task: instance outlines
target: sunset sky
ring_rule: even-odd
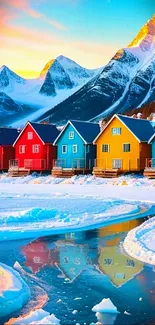
[[[155,0],[0,0],[0,66],[5,65],[22,76],[29,78],[37,77],[47,62],[52,59],[61,54],[71,58],[81,65],[88,68],[96,68],[105,64],[115,53],[120,48],[128,45],[143,25],[155,13]]]

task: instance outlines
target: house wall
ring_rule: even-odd
[[[115,159],[122,159],[122,170],[126,171],[131,170],[139,170],[139,165],[137,162],[140,157],[140,148],[138,140],[132,134],[124,125],[119,119],[115,118],[112,121],[97,140],[96,145],[97,143],[97,163],[96,167],[108,169],[112,169],[112,160]],[[102,152],[102,144],[109,144],[110,146],[110,152],[106,153]],[[114,128],[121,128],[121,135],[113,135],[111,129]],[[123,152],[123,144],[126,143],[130,143],[130,152]]]
[[[20,168],[24,168],[24,160],[28,159],[32,159],[33,161],[32,167],[29,169],[34,170],[41,170],[46,169],[48,170],[52,169],[52,165],[53,161],[56,157],[56,147],[55,147],[51,144],[43,144],[43,143],[37,134],[30,125],[27,125],[27,126],[19,138],[16,144],[15,145],[15,158],[19,160],[19,166]],[[40,145],[40,149],[39,153],[33,153],[32,148],[33,145]],[[22,145],[26,145],[25,152],[26,153],[20,153],[19,148]],[[28,139],[28,132],[33,132],[33,139]],[[43,160],[46,162],[41,162],[41,160]]]
[[[140,169],[143,170],[147,165],[147,159],[150,158],[151,158],[151,145],[150,145],[146,143],[141,143],[140,146]]]
[[[86,160],[86,167],[89,169],[93,169],[96,157],[96,145],[90,144],[89,144],[85,146],[86,154],[85,152]],[[87,146],[89,146],[89,151],[87,154]]]
[[[15,157],[15,149],[11,146],[0,146],[0,170],[8,170],[9,168],[9,161],[10,159],[14,159]]]
[[[63,167],[67,168],[71,168],[73,167],[73,161],[76,166],[76,161],[77,159],[81,159],[81,165],[83,161],[84,163],[85,155],[85,146],[83,141],[72,126],[72,125],[69,124],[57,142],[57,159],[63,160],[64,163]],[[67,145],[67,153],[65,154],[62,153],[62,147],[63,145]],[[73,145],[77,145],[77,153],[73,153],[72,151],[72,147]],[[69,139],[69,132],[71,132],[74,131],[74,139]]]

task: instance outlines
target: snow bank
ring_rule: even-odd
[[[20,239],[21,238],[28,238],[37,237],[54,234],[59,234],[67,232],[75,232],[81,230],[95,229],[95,228],[115,222],[115,221],[120,222],[129,218],[135,218],[137,213],[139,217],[143,212],[143,207],[120,200],[109,200],[86,198],[78,199],[78,207],[76,199],[60,198],[56,198],[54,202],[55,209],[38,208],[34,208],[18,211],[14,211],[0,212],[0,241]],[[17,199],[18,204],[20,204],[20,198],[19,201]],[[46,199],[45,202],[47,204]]]
[[[127,235],[124,241],[123,245],[127,253],[131,256],[141,261],[146,263],[155,265],[155,217],[153,217],[139,226],[134,229],[131,230]]]
[[[12,322],[11,324],[14,325],[26,325],[47,324],[58,325],[60,324],[60,320],[56,318],[54,314],[49,315],[51,314],[50,313],[45,311],[42,309],[38,309],[38,310],[30,312],[27,316],[23,317],[19,317],[18,320]]]
[[[151,187],[155,186],[155,180],[151,180],[139,175],[134,175],[134,174],[126,176],[121,176],[116,179],[116,178],[109,179],[107,178],[97,178],[92,175],[84,175],[74,176],[70,178],[65,179],[63,178],[56,178],[51,176],[51,175],[42,176],[38,175],[40,174],[34,173],[31,175],[24,177],[8,177],[8,173],[3,173],[5,174],[0,174],[0,184],[6,183],[13,184],[54,184],[52,185],[58,184],[62,184],[83,185],[109,185],[120,186],[137,187],[142,186],[147,187]]]
[[[13,312],[20,310],[28,301],[30,297],[30,291],[28,287],[17,271],[16,271],[10,267],[0,263],[0,318],[5,317]]]
[[[99,304],[95,305],[92,309],[93,312],[107,313],[112,314],[110,313],[114,314],[118,314],[119,312],[112,302],[108,297],[107,299],[103,299]]]

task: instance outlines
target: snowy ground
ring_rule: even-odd
[[[1,263],[0,264],[0,319],[8,314],[11,314],[12,312],[20,310],[28,301],[30,297],[30,292],[28,287],[21,277],[20,277],[19,273],[10,267],[7,266]]]
[[[155,217],[151,219],[150,219],[138,227],[130,231],[124,241],[123,245],[128,254],[133,257],[137,259],[146,263],[155,265]]]

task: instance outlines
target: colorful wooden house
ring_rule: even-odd
[[[94,164],[94,160],[96,157],[96,145],[93,145],[93,141],[97,135],[100,131],[99,124],[79,121],[75,121],[71,120],[73,121],[69,121],[58,136],[53,145],[57,145],[57,158],[51,175],[58,176],[56,172],[58,167],[64,171],[67,169],[72,171],[72,170],[81,172],[82,169],[84,172],[92,170]]]
[[[151,124],[148,120],[134,118],[126,116],[120,115],[114,115],[104,128],[96,138],[93,143],[97,145],[97,157],[95,166],[92,173],[96,176],[105,177],[112,177],[116,176],[120,173],[127,172],[134,172],[143,171],[145,167],[147,158],[151,157],[151,146],[148,141],[154,133],[154,130]]]
[[[50,124],[46,124],[32,123],[28,122],[23,129],[16,140],[13,145],[15,149],[15,160],[10,160],[10,166],[9,171],[12,176],[15,175],[27,174],[32,171],[50,171],[53,166],[53,160],[56,159],[56,147],[52,145],[59,133],[55,125]]]
[[[25,266],[27,267],[35,274],[40,271],[41,268],[50,263],[50,252],[48,248],[46,243],[39,241],[35,241],[33,242],[32,242],[23,247],[22,251],[25,257]]]
[[[13,147],[13,144],[17,137],[18,137],[19,133],[17,129],[9,128],[0,128],[0,170],[8,170],[9,168],[9,160],[15,158],[15,151]]]

